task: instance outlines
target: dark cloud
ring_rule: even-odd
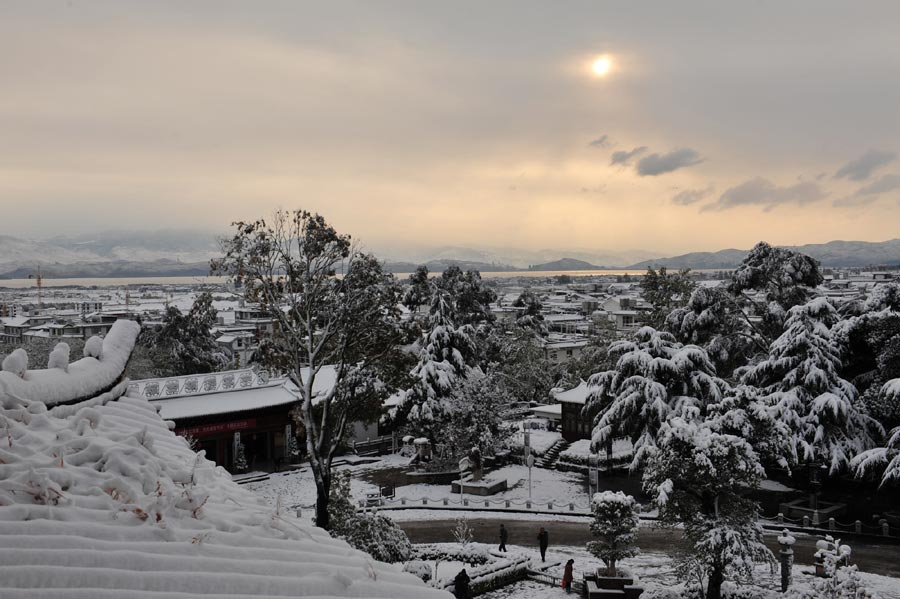
[[[694,165],[703,161],[696,150],[689,148],[680,148],[664,154],[659,154],[655,153],[642,158],[637,164],[636,170],[638,175],[643,176],[654,176],[674,171],[678,169]]]
[[[678,205],[683,205],[685,206],[695,204],[711,194],[714,188],[710,186],[704,189],[692,189],[684,190],[678,193],[672,198],[672,202]]]
[[[761,177],[756,177],[727,190],[716,201],[703,207],[701,211],[723,210],[746,205],[763,205],[767,211],[779,205],[792,204],[802,205],[824,199],[827,195],[818,184],[811,182],[803,182],[790,186],[780,187],[768,180]]]
[[[617,151],[612,153],[611,158],[610,165],[617,165],[615,164],[627,165],[634,158],[642,154],[649,149],[645,146],[640,146],[628,151]]]
[[[873,182],[858,189],[853,195],[835,200],[832,205],[840,207],[858,206],[870,204],[878,200],[879,195],[885,193],[900,189],[900,175],[894,174],[888,174]]]
[[[604,134],[590,142],[588,145],[592,147],[601,148],[607,148],[612,144],[607,134]]]
[[[857,159],[849,162],[843,166],[834,174],[834,178],[845,178],[855,181],[861,181],[869,178],[874,171],[880,167],[892,162],[897,156],[894,152],[875,150],[870,149],[864,155]]]

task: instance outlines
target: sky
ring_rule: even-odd
[[[900,237],[900,2],[724,1],[366,1],[166,2],[5,0],[0,12],[0,234],[39,238],[107,229],[189,228],[224,232],[232,221],[266,217],[278,208],[302,208],[323,214],[339,231],[374,245],[446,245],[536,248],[644,249],[670,253],[750,246],[761,239],[780,244],[804,244],[836,239],[877,241]]]

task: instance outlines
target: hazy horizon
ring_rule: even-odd
[[[852,3],[814,1],[741,3],[509,2],[428,4],[409,1],[308,3],[302,2],[70,2],[6,2],[0,5],[0,75],[6,83],[1,102],[0,233],[31,239],[115,229],[153,230],[190,227],[225,234],[231,221],[264,217],[280,206],[321,212],[335,227],[374,248],[440,246],[645,251],[666,255],[752,246],[759,239],[786,246],[842,240],[880,241],[900,237],[900,118],[900,5],[893,2]]]

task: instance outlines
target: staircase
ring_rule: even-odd
[[[560,439],[545,452],[543,456],[536,460],[535,465],[542,468],[553,468],[558,458],[560,453],[569,447],[569,443],[562,439]]]

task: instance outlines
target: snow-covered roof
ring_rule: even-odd
[[[230,371],[167,378],[132,381],[128,386],[128,396],[143,397],[160,407],[162,418],[174,420],[243,412],[291,404],[299,400],[298,390],[291,380],[282,378],[270,379],[266,371],[251,369],[242,369]],[[323,366],[316,376],[313,387],[313,403],[331,391],[336,382],[336,368],[332,366]],[[308,376],[309,369],[302,369],[303,377]]]
[[[0,409],[11,441],[0,463],[0,596],[51,599],[198,599],[202,597],[270,597],[452,599],[448,593],[427,587],[414,576],[400,572],[399,567],[381,563],[321,530],[304,524],[287,512],[265,505],[259,497],[233,482],[227,472],[190,449],[186,441],[172,433],[147,398],[121,396],[126,386],[121,383],[103,395],[74,405],[50,407],[39,401],[2,395]],[[65,395],[77,395],[81,388],[68,389]]]
[[[540,417],[558,419],[561,417],[561,410],[562,406],[560,403],[536,406],[531,409],[532,412],[535,416]]]
[[[566,403],[574,403],[584,405],[588,396],[590,393],[590,389],[585,381],[581,381],[577,387],[565,391],[553,393],[558,402]]]
[[[275,384],[270,386],[236,390],[231,392],[206,394],[193,396],[160,399],[153,401],[153,405],[160,407],[160,415],[166,420],[179,420],[207,416],[244,412],[254,410],[287,405],[298,401],[298,395],[284,384]]]

